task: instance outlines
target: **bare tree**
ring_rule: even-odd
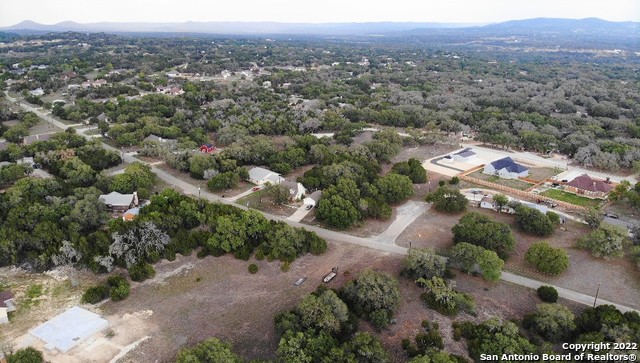
[[[51,256],[52,262],[58,267],[68,267],[68,276],[73,287],[78,286],[79,283],[76,277],[75,270],[75,264],[81,260],[82,254],[74,248],[72,243],[68,241],[64,240],[62,245],[59,250],[59,254],[55,254]]]
[[[132,228],[124,234],[120,234],[116,232],[112,234],[113,243],[109,246],[109,254],[124,259],[128,267],[137,263],[142,258],[146,257],[153,252],[161,252],[170,240],[169,236],[164,232],[159,229],[156,225],[150,222],[144,222],[141,227]]]

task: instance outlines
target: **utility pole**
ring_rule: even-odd
[[[598,285],[596,293],[594,300],[594,304],[593,306],[594,310],[596,308],[596,304],[599,293],[599,291],[601,283],[598,283]]]

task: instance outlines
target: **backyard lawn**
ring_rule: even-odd
[[[545,196],[576,205],[587,207],[595,207],[599,205],[602,201],[601,199],[593,199],[584,197],[560,190],[556,189],[549,189],[549,190],[542,192],[541,195]]]
[[[468,175],[471,177],[482,180],[502,185],[508,187],[520,190],[525,190],[534,185],[521,180],[515,179],[502,179],[497,176],[485,174],[480,170]]]

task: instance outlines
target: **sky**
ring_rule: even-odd
[[[315,23],[338,22],[369,22],[382,21],[405,22],[487,23],[541,17],[568,18],[579,18],[596,17],[612,21],[640,21],[640,0],[391,0],[243,0],[237,1],[221,0],[39,0],[0,0],[0,26],[9,26],[25,20],[32,20],[47,25],[69,20],[81,23],[103,22],[173,22],[196,21],[262,21]]]

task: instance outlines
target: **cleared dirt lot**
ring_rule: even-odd
[[[640,279],[637,266],[627,259],[614,259],[608,260],[592,257],[588,251],[574,247],[577,240],[582,236],[590,231],[588,226],[571,221],[564,225],[566,231],[559,229],[551,236],[547,238],[543,238],[521,233],[515,225],[513,216],[483,209],[470,207],[468,211],[476,211],[508,224],[514,232],[517,244],[506,265],[505,269],[520,275],[585,293],[595,295],[598,283],[602,283],[599,294],[601,298],[614,302],[636,308],[640,308]],[[442,251],[453,246],[451,227],[457,223],[462,214],[449,215],[438,212],[432,209],[415,220],[396,240],[397,245],[408,247],[411,241],[412,247],[433,247],[438,251]],[[565,249],[569,255],[570,265],[566,272],[557,277],[548,276],[538,272],[524,260],[526,252],[532,243],[545,240],[553,246]]]
[[[402,339],[408,337],[412,339],[419,330],[422,319],[439,322],[448,350],[461,354],[467,352],[464,343],[452,340],[451,319],[424,307],[419,298],[421,291],[412,281],[398,277],[401,267],[401,257],[350,245],[331,243],[328,252],[322,256],[305,256],[293,263],[289,272],[280,271],[278,262],[257,261],[261,271],[251,276],[247,271],[248,262],[237,260],[229,256],[204,258],[183,257],[173,262],[163,262],[158,268],[159,275],[170,273],[182,266],[189,266],[159,283],[146,283],[136,286],[128,299],[118,303],[108,303],[103,306],[105,314],[119,316],[144,309],[154,312],[146,318],[149,338],[123,358],[121,362],[170,362],[180,348],[213,336],[225,339],[233,343],[235,351],[248,358],[274,358],[279,338],[274,330],[273,319],[278,313],[292,308],[317,287],[324,275],[334,266],[339,267],[339,273],[329,286],[337,288],[357,276],[360,271],[368,267],[389,272],[400,281],[402,300],[397,316],[397,324],[382,332],[374,332],[366,322],[361,322],[361,328],[377,334],[394,357],[393,362],[407,361],[400,345]],[[455,319],[483,320],[494,315],[507,319],[515,318],[533,310],[538,301],[534,291],[507,283],[491,284],[461,273],[456,280],[459,290],[475,294],[478,305],[478,318],[463,314]],[[293,282],[303,276],[308,277],[307,281],[299,287],[293,286]]]

